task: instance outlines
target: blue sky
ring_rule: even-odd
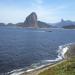
[[[61,18],[65,19],[66,20],[70,20],[75,21],[75,0],[0,0],[0,22],[8,23],[11,22],[13,23],[22,22],[25,20],[26,16],[27,16],[32,12],[36,12],[38,16],[38,20],[39,20],[50,23],[57,22],[61,20]]]

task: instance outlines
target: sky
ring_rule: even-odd
[[[63,18],[65,20],[70,20],[75,21],[75,0],[0,0],[0,22],[9,23],[11,22],[12,23],[24,22],[26,17],[32,12],[36,12],[37,16],[38,16],[38,20],[43,21],[49,23],[53,23],[58,22]]]

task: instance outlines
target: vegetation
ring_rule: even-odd
[[[67,60],[65,60],[65,61],[60,63],[55,66],[54,66],[51,68],[47,70],[45,70],[45,71],[40,73],[39,75],[75,75],[75,57],[71,58]]]
[[[69,26],[65,26],[62,28],[67,29],[75,29],[75,25],[71,25]]]

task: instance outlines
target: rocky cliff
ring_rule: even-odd
[[[18,23],[17,25],[22,27],[26,27],[37,28],[47,28],[52,27],[50,25],[44,22],[38,21],[38,20],[37,16],[35,12],[33,12],[28,16],[27,16],[25,21],[23,22],[25,23]]]
[[[24,22],[25,27],[32,27],[37,28],[38,27],[37,22],[37,16],[35,12],[33,12],[28,16],[27,16],[26,20]]]

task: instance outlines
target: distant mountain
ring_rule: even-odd
[[[7,26],[14,26],[16,25],[12,23],[8,23]]]
[[[17,26],[15,24],[11,23],[6,24],[4,23],[0,23],[0,26]]]
[[[25,21],[23,22],[25,23],[17,23],[16,25],[18,26],[25,27],[38,28],[48,28],[52,26],[48,24],[44,22],[42,22],[37,20],[37,16],[35,12],[33,12],[28,16],[27,16]]]
[[[62,28],[75,29],[75,22],[74,21],[66,20],[61,19],[61,21],[56,23],[47,23],[40,21],[38,21],[37,14],[34,12],[31,13],[31,14],[27,16],[24,22],[20,22],[15,24],[11,23],[6,24],[2,23],[0,23],[0,26],[14,26],[21,27],[34,28]]]
[[[68,26],[66,27],[71,26],[75,26],[75,22],[68,20],[64,21],[66,20],[61,19],[61,22],[55,23],[52,25],[58,27],[63,27]]]
[[[5,26],[7,24],[1,23],[0,22],[0,26]]]
[[[63,28],[68,29],[75,29],[75,25],[71,25],[67,26],[63,26]]]

